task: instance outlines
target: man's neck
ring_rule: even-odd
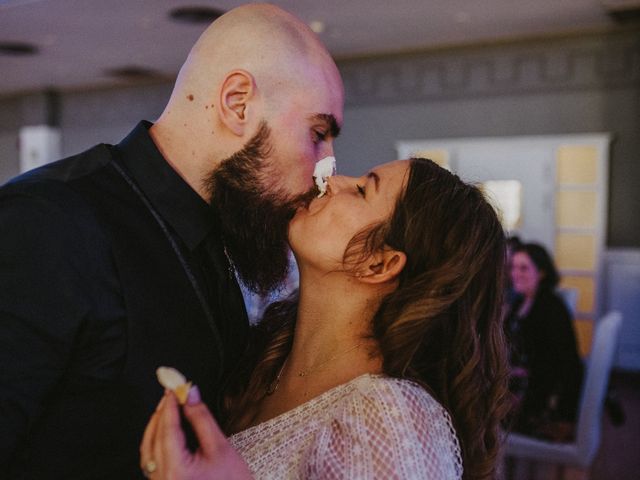
[[[177,135],[167,126],[159,122],[150,127],[149,133],[156,146],[166,160],[170,165],[192,189],[206,201],[210,201],[210,193],[205,186],[204,180],[209,172],[215,168],[215,162],[209,159],[208,169],[204,167],[206,160],[201,152],[200,147],[196,142],[188,142],[184,135]]]

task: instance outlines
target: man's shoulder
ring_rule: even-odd
[[[111,145],[99,144],[85,151],[21,174],[0,187],[0,209],[4,211],[19,209],[27,214],[35,209],[42,209],[63,215],[76,216],[85,214],[93,216],[95,199],[109,197],[114,178],[119,178],[115,170],[110,167],[114,159]]]
[[[89,234],[93,243],[103,236],[101,224],[98,218],[91,195],[101,195],[99,184],[93,177],[104,176],[103,172],[112,160],[108,145],[99,145],[86,151],[30,171],[15,178],[0,188],[0,223],[14,230],[20,226],[16,235],[29,236],[44,236],[52,242],[59,237],[62,244],[75,244],[69,240],[84,238]]]
[[[106,167],[113,159],[110,145],[99,144],[83,152],[65,158],[26,172],[12,179],[0,188],[0,194],[7,195],[16,193],[29,193],[34,194],[48,192],[52,193],[64,191],[70,184],[96,174]]]

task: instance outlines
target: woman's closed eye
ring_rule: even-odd
[[[366,191],[365,187],[359,184],[356,184],[356,187],[358,192],[363,198],[366,197]]]

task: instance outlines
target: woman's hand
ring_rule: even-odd
[[[196,453],[191,453],[186,446],[185,436],[180,426],[179,407],[175,395],[167,390],[146,428],[140,449],[141,457],[141,467],[146,476],[154,480],[179,480],[226,479],[240,480],[251,479],[251,474],[245,462],[229,443],[205,405],[201,402],[198,389],[194,386],[190,391],[188,400],[183,410],[185,416],[192,426],[200,445]]]

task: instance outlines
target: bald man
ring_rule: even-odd
[[[198,40],[181,70],[167,107],[155,124],[143,121],[118,145],[102,145],[18,177],[0,189],[0,471],[10,478],[127,479],[140,477],[138,448],[144,428],[162,391],[154,376],[158,365],[176,366],[198,385],[207,404],[221,419],[220,396],[247,343],[248,325],[236,275],[255,291],[264,293],[282,281],[288,266],[286,239],[288,221],[313,187],[312,172],[317,161],[334,153],[332,143],[342,123],[343,87],[334,61],[309,28],[293,16],[273,6],[253,4],[234,9],[214,22]]]

